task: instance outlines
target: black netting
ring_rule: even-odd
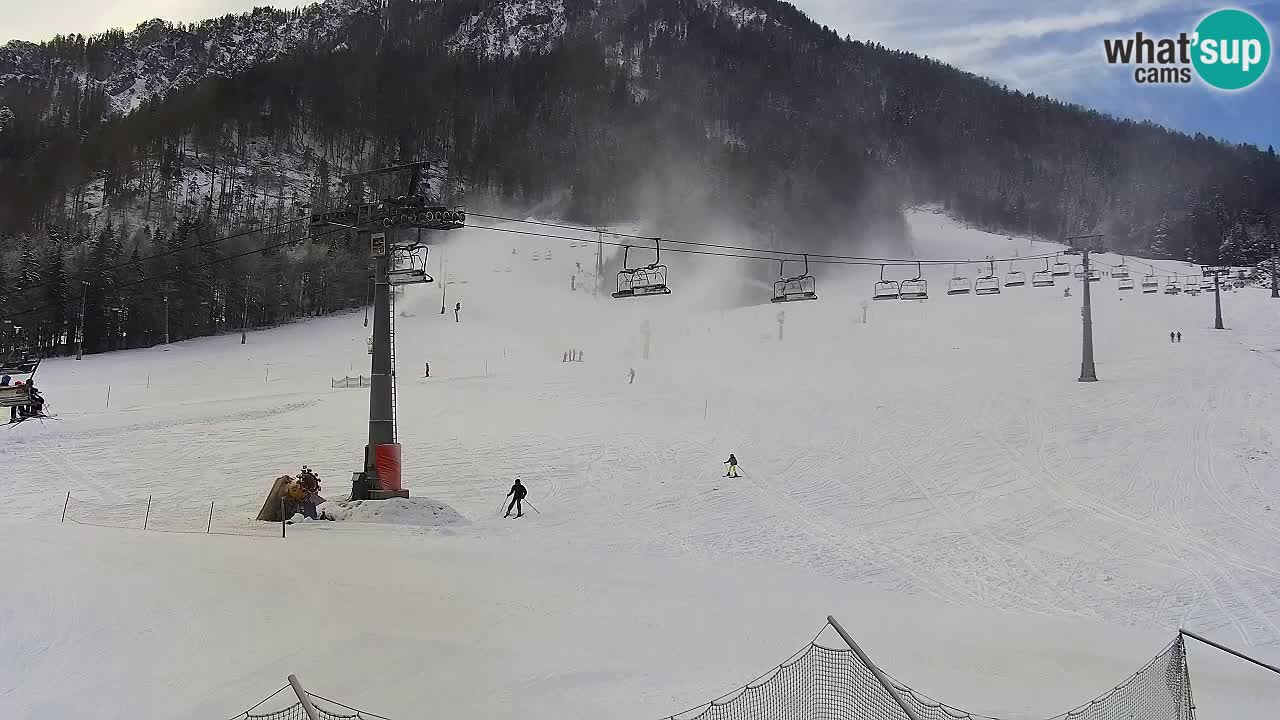
[[[308,716],[301,703],[297,702],[292,705],[282,709],[270,712],[264,712],[256,711],[247,713],[241,717],[247,720],[308,720]],[[318,716],[323,720],[349,720],[364,717],[357,711],[339,711],[331,710],[316,702],[315,705]]]
[[[706,706],[675,716],[673,720],[909,720],[907,713],[852,650],[845,648],[829,648],[814,643],[767,676]],[[1192,699],[1181,635],[1149,663],[1112,690],[1094,700],[1049,720],[1193,720]],[[899,698],[922,720],[992,720],[942,704],[890,678]]]

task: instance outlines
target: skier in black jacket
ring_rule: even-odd
[[[522,485],[518,477],[507,495],[512,498],[511,502],[508,506],[503,518],[510,517],[510,512],[514,507],[517,511],[517,517],[522,517],[522,501],[527,495],[527,491],[526,487]]]

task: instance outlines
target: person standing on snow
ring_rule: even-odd
[[[633,384],[635,377],[636,373],[633,367],[629,371],[629,384]]]
[[[1181,341],[1181,333],[1180,331],[1176,333],[1177,342],[1180,343]]]
[[[455,314],[455,322],[459,322],[460,302],[456,302],[454,310]]]
[[[731,453],[728,459],[725,461],[728,465],[728,471],[724,477],[738,478],[737,469],[738,462],[734,454]]]
[[[1175,332],[1170,331],[1172,332],[1169,333],[1170,342],[1173,343],[1175,342]]]
[[[512,497],[511,503],[508,506],[503,518],[509,517],[512,509],[516,509],[518,518],[522,516],[522,501],[527,495],[527,489],[522,484],[518,477],[506,497]]]

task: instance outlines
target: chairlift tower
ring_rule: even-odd
[[[392,257],[422,246],[395,242],[399,230],[451,230],[465,227],[465,211],[458,209],[432,203],[419,189],[428,161],[405,164],[346,175],[341,178],[353,184],[355,202],[340,209],[312,214],[311,227],[331,225],[353,229],[369,248],[374,271],[372,356],[370,379],[369,429],[362,471],[353,474],[352,499],[380,499],[409,496],[401,481],[401,459],[396,420],[394,321],[391,303],[392,285],[431,281],[430,277],[414,269],[392,272]],[[405,172],[411,172],[405,195],[364,202],[360,184],[367,178]]]
[[[1081,371],[1078,382],[1097,382],[1093,342],[1091,296],[1090,290],[1091,275],[1089,254],[1091,250],[1101,250],[1104,235],[1096,234],[1069,237],[1065,239],[1071,247],[1080,251],[1082,257],[1083,285],[1081,314],[1082,318],[1082,350]]]

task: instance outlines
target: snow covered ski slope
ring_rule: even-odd
[[[364,390],[331,388],[330,379],[369,373],[362,313],[325,318],[249,335],[202,339],[154,349],[45,361],[39,383],[59,423],[28,422],[4,432],[0,455],[7,502],[0,506],[0,717],[77,717],[90,704],[98,717],[228,718],[277,687],[291,671],[337,699],[392,717],[540,718],[604,714],[637,720],[664,717],[742,684],[801,646],[832,612],[891,674],[957,706],[1010,719],[1051,717],[1107,690],[1161,649],[1181,625],[1274,662],[1280,658],[1280,389],[1280,304],[1255,287],[1222,295],[1227,331],[1213,331],[1213,298],[1120,291],[1110,276],[1092,285],[1099,383],[1080,384],[1080,281],[1060,276],[1053,288],[1011,287],[994,296],[946,296],[952,265],[925,266],[929,301],[870,301],[879,267],[814,266],[819,301],[770,305],[763,283],[759,305],[726,311],[707,308],[742,276],[743,261],[664,254],[672,295],[629,300],[594,299],[574,267],[594,268],[595,245],[467,229],[431,251],[431,273],[448,281],[445,314],[439,285],[410,287],[396,303],[400,430],[407,488],[442,504],[428,520],[392,509],[380,521],[295,525],[288,538],[189,535],[57,524],[67,492],[88,504],[205,503],[252,518],[273,478],[308,464],[322,475],[326,494],[340,493],[362,457],[369,403]],[[1268,718],[1280,704],[1280,679],[1193,646],[1190,668],[1201,718]],[[873,252],[957,260],[1039,255],[1061,247],[959,228],[938,213],[914,212],[912,248]],[[506,523],[498,505],[517,474],[540,513]],[[723,478],[728,453],[740,459],[742,478]],[[896,280],[915,276],[915,266],[885,269]],[[1192,275],[1190,265],[1159,261],[1160,268]],[[1014,263],[1030,277],[1045,261]],[[561,362],[568,349],[583,350],[583,362]],[[1122,259],[1096,255],[1104,271]],[[978,265],[955,268],[974,279]]]

